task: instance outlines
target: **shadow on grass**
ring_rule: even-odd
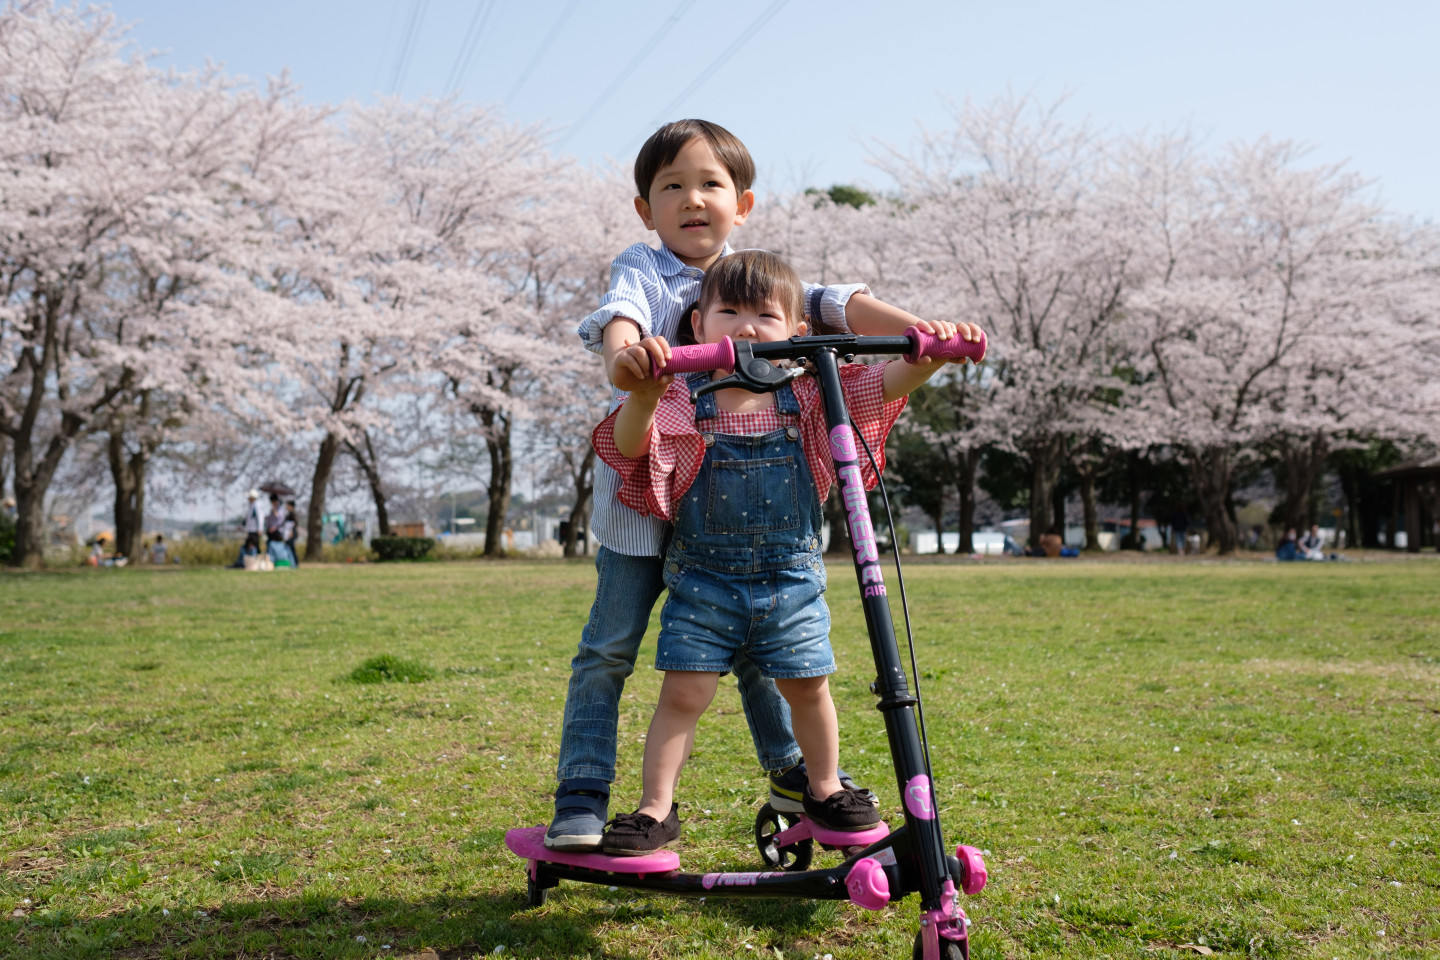
[[[420,902],[375,897],[349,901],[331,896],[303,895],[295,898],[228,902],[212,908],[138,908],[97,919],[56,911],[0,920],[0,957],[77,960],[84,958],[292,958],[410,957],[430,948],[444,960],[494,955],[502,944],[501,954],[526,957],[589,957],[608,960],[639,960],[604,944],[595,936],[594,927],[607,918],[600,914],[574,914],[548,909],[527,913],[522,895],[489,895],[470,897],[438,897]]]

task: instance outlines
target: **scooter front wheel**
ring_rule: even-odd
[[[968,941],[957,942],[941,938],[939,943],[940,949],[939,960],[968,960]],[[912,953],[912,960],[925,960],[923,946],[923,933],[917,933]]]
[[[776,810],[767,802],[757,813],[754,832],[758,852],[767,867],[788,872],[806,871],[812,861],[814,841],[810,837],[780,848],[774,841],[775,836],[798,822],[798,815]]]

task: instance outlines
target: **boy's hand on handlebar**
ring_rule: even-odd
[[[958,325],[948,321],[930,321],[918,318],[914,326],[921,331],[932,335],[942,341],[948,340],[959,334],[959,327],[965,327],[968,331],[969,325],[963,324]],[[935,362],[933,358],[923,357],[917,361],[917,365],[924,366],[929,365]],[[958,359],[954,362],[964,363],[964,359]],[[964,339],[975,339],[970,337],[964,337]]]
[[[955,335],[968,342],[978,342],[985,336],[979,324],[959,322],[953,325],[955,329]],[[967,360],[963,358],[956,358],[950,362],[963,365]]]
[[[671,355],[670,344],[662,337],[650,337],[626,348],[615,357],[612,373],[612,382],[616,388],[632,393],[662,394],[674,377],[663,375],[657,378],[651,376],[652,364],[662,366],[669,362]]]
[[[971,323],[953,323],[946,321],[932,321],[917,319],[914,325],[922,331],[933,335],[942,341],[957,336],[968,342],[975,342],[981,340],[983,333],[979,325]],[[956,357],[948,362],[964,365],[968,361],[962,357]],[[929,363],[928,359],[922,363]]]

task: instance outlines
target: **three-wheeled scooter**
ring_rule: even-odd
[[[656,374],[723,372],[727,376],[691,382],[692,397],[727,387],[767,393],[804,374],[817,377],[826,417],[830,450],[847,517],[856,574],[877,673],[871,688],[883,717],[905,820],[893,830],[883,823],[860,833],[829,831],[801,815],[777,811],[767,803],[757,814],[754,833],[764,872],[682,873],[677,853],[665,850],[637,857],[560,853],[543,846],[544,826],[508,831],[505,841],[510,850],[528,862],[528,904],[541,905],[548,889],[565,880],[655,891],[680,896],[776,897],[848,900],[873,911],[913,893],[919,893],[921,914],[911,960],[955,960],[968,957],[967,919],[958,902],[958,891],[974,896],[986,885],[986,867],[977,848],[961,844],[949,855],[941,829],[918,686],[907,677],[896,638],[859,459],[864,440],[852,429],[841,388],[838,363],[863,355],[901,355],[907,360],[968,358],[977,361],[984,357],[986,341],[940,340],[913,327],[900,337],[802,336],[766,344],[743,341],[673,347],[671,360]],[[815,842],[845,855],[839,866],[810,870]],[[915,668],[913,641],[909,646],[912,678]],[[773,360],[789,360],[794,365],[777,367]],[[897,580],[904,597],[897,552]]]

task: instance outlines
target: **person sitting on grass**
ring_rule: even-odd
[[[692,406],[687,381],[651,376],[651,360],[664,364],[670,347],[663,337],[649,337],[626,349],[618,360],[636,384],[623,404],[595,429],[594,449],[621,476],[620,500],[643,515],[661,517],[675,525],[663,568],[669,596],[662,610],[655,666],[666,673],[643,753],[643,796],[638,809],[608,822],[601,849],[613,855],[642,855],[673,843],[681,830],[674,793],[700,718],[742,650],[777,687],[790,706],[794,735],[807,762],[802,809],[818,824],[838,831],[863,831],[881,818],[867,791],[844,785],[838,775],[838,724],[826,677],[837,669],[828,638],[830,618],[823,596],[826,580],[820,553],[821,507],[833,479],[824,413],[816,380],[804,377],[770,394],[732,388],[705,395]],[[750,250],[724,256],[706,272],[691,323],[697,343],[716,343],[722,340],[777,341],[805,332],[800,281],[788,264],[770,252]],[[841,378],[852,421],[883,463],[884,441],[908,394],[943,366],[926,362],[843,366]],[[936,335],[943,340],[956,335],[954,325],[941,322]],[[877,482],[866,466],[866,487]]]

